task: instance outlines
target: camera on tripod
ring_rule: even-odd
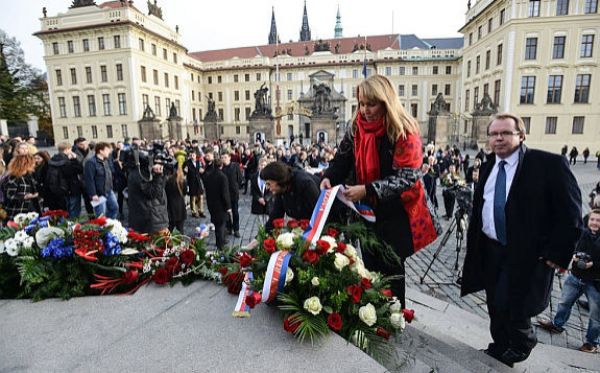
[[[466,213],[469,217],[472,211],[473,205],[473,190],[467,186],[462,184],[458,181],[455,181],[453,185],[449,188],[448,188],[450,192],[454,194],[458,205],[458,208],[454,216],[461,216]]]
[[[583,270],[587,269],[586,268],[587,263],[591,262],[593,260],[592,259],[591,255],[585,252],[578,252],[574,255],[578,260],[576,263],[577,268]]]

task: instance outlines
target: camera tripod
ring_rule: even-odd
[[[451,284],[456,284],[460,285],[462,280],[461,271],[459,268],[459,256],[466,232],[468,224],[468,214],[466,210],[460,207],[455,213],[451,221],[449,226],[443,236],[425,272],[420,278],[420,284],[424,284],[424,280],[437,258],[438,258],[441,251],[445,246],[452,235],[453,231],[455,231],[456,245],[456,256],[453,270],[457,272],[457,279],[455,283],[448,283]]]

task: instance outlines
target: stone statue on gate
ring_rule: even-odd
[[[252,115],[271,115],[271,110],[268,104],[267,95],[268,89],[264,82],[259,89],[254,93],[255,101],[255,109]]]
[[[169,118],[174,118],[178,117],[177,109],[174,103],[171,103],[171,106],[169,110]]]
[[[326,114],[333,113],[334,111],[331,106],[331,88],[324,84],[323,82],[318,85],[313,85],[313,91],[314,99],[313,104],[311,108],[314,114]]]
[[[156,118],[156,116],[150,106],[151,105],[146,105],[146,107],[144,110],[142,120],[155,120]]]
[[[435,101],[431,104],[431,109],[429,114],[432,115],[437,115],[441,113],[447,113],[448,111],[448,104],[445,100],[442,93],[440,91],[436,97]]]

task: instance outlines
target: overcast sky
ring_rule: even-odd
[[[275,7],[276,22],[281,41],[298,40],[304,1],[299,0],[158,0],[158,5],[163,7],[163,18],[172,28],[179,24],[183,39],[183,43],[191,52],[206,50],[266,44],[270,27],[271,7]],[[467,0],[307,0],[309,23],[313,39],[333,37],[338,4],[340,8],[344,36],[375,35],[391,33],[413,33],[420,37],[457,37],[461,35],[456,31],[464,24]],[[21,42],[27,62],[45,71],[41,41],[32,34],[40,29],[39,19],[42,15],[42,7],[47,7],[49,17],[66,11],[72,0],[31,0],[11,1],[3,0],[0,15],[0,28]],[[137,0],[133,3],[142,11],[147,12],[146,1]],[[97,4],[104,2],[97,0]]]

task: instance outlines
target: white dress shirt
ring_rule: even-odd
[[[501,159],[500,157],[496,157],[495,164],[484,186],[484,200],[482,212],[482,230],[490,239],[497,240],[494,218],[494,202],[496,181],[499,168],[499,162],[503,160],[507,162],[504,166],[506,174],[506,197],[508,198],[510,190],[516,171],[519,161],[519,149],[505,159]]]

